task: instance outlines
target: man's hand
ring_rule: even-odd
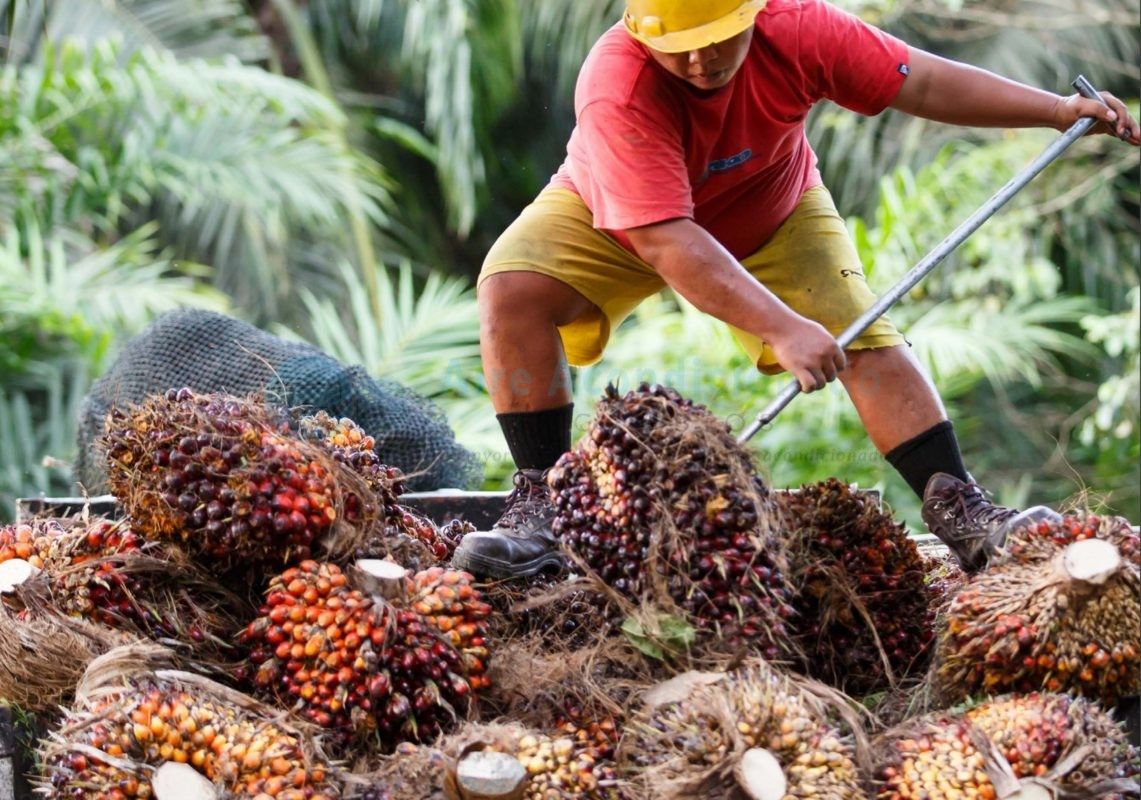
[[[1109,107],[1078,94],[1058,99],[1054,109],[1054,127],[1061,131],[1065,131],[1083,117],[1093,117],[1101,122],[1090,130],[1092,134],[1110,134],[1134,145],[1141,145],[1141,126],[1133,119],[1124,103],[1109,92],[1102,92],[1101,97]]]
[[[838,343],[822,325],[794,314],[794,319],[777,334],[770,337],[769,344],[781,366],[795,376],[804,392],[809,393],[823,388],[837,377],[846,366],[846,357]]]

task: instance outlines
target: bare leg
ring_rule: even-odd
[[[944,407],[933,385],[906,345],[878,349],[847,351],[848,365],[839,377],[850,397],[873,443],[882,455],[947,419]]]
[[[506,272],[490,276],[480,287],[478,297],[481,330],[480,339],[484,375],[496,413],[536,411],[559,407],[571,402],[568,365],[557,327],[571,322],[597,308],[572,287],[542,274],[523,272]]]

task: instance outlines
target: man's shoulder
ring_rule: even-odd
[[[585,60],[578,76],[575,98],[576,109],[580,110],[590,104],[600,101],[608,101],[624,107],[630,105],[639,95],[646,81],[654,81],[655,75],[649,57],[643,48],[626,32],[620,22],[609,29],[598,39]]]
[[[759,31],[770,35],[798,30],[802,24],[813,25],[833,15],[845,13],[841,9],[824,0],[769,0],[756,19],[756,26]]]

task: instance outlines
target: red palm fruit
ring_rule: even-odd
[[[44,561],[52,540],[67,530],[60,521],[48,519],[14,524],[0,527],[0,564],[15,559],[27,561],[36,569],[43,569]]]
[[[353,522],[369,520],[375,524],[376,532],[358,549],[357,556],[363,558],[381,557],[399,554],[401,563],[410,563],[410,557],[423,567],[450,559],[456,543],[454,536],[446,536],[427,518],[399,504],[399,497],[404,491],[405,477],[399,468],[383,464],[375,448],[375,440],[349,418],[332,418],[325,411],[303,417],[297,422],[297,430],[302,437],[322,447],[338,462],[345,465],[364,480],[365,486],[359,491],[347,491],[344,504],[346,518]],[[405,538],[419,544],[421,548],[411,548]]]
[[[294,437],[277,412],[256,401],[216,394],[202,395],[183,388],[152,396],[128,410],[113,410],[99,445],[105,453],[110,487],[145,538],[176,540],[195,555],[233,565],[251,561],[280,562],[306,557],[314,540],[329,531],[337,517],[338,498],[329,458],[321,450]]]
[[[313,758],[299,735],[273,719],[269,709],[258,710],[250,697],[235,703],[235,693],[199,679],[185,685],[170,676],[159,680],[145,678],[102,692],[67,712],[59,731],[41,745],[43,784],[56,798],[152,798],[151,767],[170,762],[186,764],[222,789],[228,798],[282,797],[286,785],[308,800],[337,800],[341,795],[340,788],[328,780],[328,768]]]
[[[482,600],[480,592],[473,586],[473,576],[465,572],[437,567],[433,567],[416,573],[407,579],[408,606],[439,631],[448,643],[460,651],[464,658],[466,680],[473,690],[483,690],[488,684],[486,669],[490,654],[488,647],[488,620],[492,610],[491,606]]]

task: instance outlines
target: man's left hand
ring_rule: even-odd
[[[1054,126],[1061,131],[1065,131],[1083,117],[1094,117],[1101,122],[1090,130],[1092,134],[1107,134],[1116,136],[1124,141],[1136,146],[1141,144],[1141,126],[1133,119],[1124,103],[1109,92],[1102,92],[1101,96],[1108,107],[1096,101],[1077,94],[1061,98],[1054,109]]]

